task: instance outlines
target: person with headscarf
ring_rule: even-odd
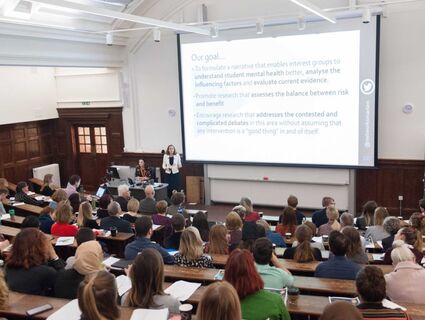
[[[55,285],[54,291],[55,297],[69,299],[73,299],[77,298],[78,287],[84,279],[86,275],[102,270],[103,253],[100,245],[96,240],[92,240],[83,243],[77,248],[74,263],[72,269],[66,270],[58,274]]]

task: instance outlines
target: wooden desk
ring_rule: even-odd
[[[199,268],[191,267],[184,267],[173,265],[164,265],[164,274],[166,281],[186,280],[187,281],[206,283],[210,283],[216,281],[214,277],[220,269]]]
[[[279,259],[284,265],[287,269],[295,274],[305,275],[314,273],[317,266],[320,262],[316,261],[305,263],[298,263],[293,260],[287,259]],[[211,255],[213,263],[216,267],[224,268],[228,258],[228,255],[221,255],[213,254]],[[379,268],[386,274],[393,271],[393,265],[375,265]]]
[[[13,194],[17,193],[16,192],[16,186],[17,188],[16,184],[9,182],[8,183],[8,187],[7,187],[10,193],[11,192]]]
[[[9,199],[7,199],[3,201],[6,210],[14,209],[16,214],[18,215],[25,216],[32,215],[39,216],[44,208],[37,206],[29,204],[25,204],[17,206],[13,206]]]
[[[25,218],[21,216],[17,216],[15,215],[13,219],[11,218],[1,220],[1,224],[3,225],[12,227],[17,228],[21,228],[22,223]]]
[[[7,226],[1,225],[0,226],[0,234],[3,234],[4,237],[9,240],[13,239],[20,231],[20,229]]]
[[[0,310],[0,316],[10,318],[8,319],[27,318],[29,317],[26,314],[26,310],[40,306],[48,303],[52,305],[54,309],[38,314],[30,319],[45,319],[52,314],[69,302],[70,300],[48,297],[24,294],[13,292],[9,292],[9,305],[5,310]],[[124,320],[129,320],[134,309],[128,308],[120,307],[121,311],[121,315],[120,319]]]

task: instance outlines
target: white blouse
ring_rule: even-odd
[[[179,172],[179,168],[183,167],[182,166],[181,159],[179,154],[175,154],[174,157],[173,165],[170,164],[170,155],[164,154],[163,159],[162,168],[166,171],[164,172],[168,174],[172,173],[175,174]]]

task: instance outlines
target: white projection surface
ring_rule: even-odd
[[[252,29],[224,31],[215,39],[194,35],[184,34],[179,36],[180,76],[184,153],[186,161],[199,161],[213,163],[242,163],[353,167],[368,167],[376,165],[375,117],[377,20],[373,20],[370,24],[363,24],[360,19],[339,20],[335,26],[322,22],[308,24],[308,29],[302,33],[292,26],[271,27],[263,36],[257,36]]]

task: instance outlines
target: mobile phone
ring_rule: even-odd
[[[26,313],[28,316],[32,316],[46,311],[49,310],[53,309],[53,306],[50,304],[46,304],[44,305],[27,310]]]

